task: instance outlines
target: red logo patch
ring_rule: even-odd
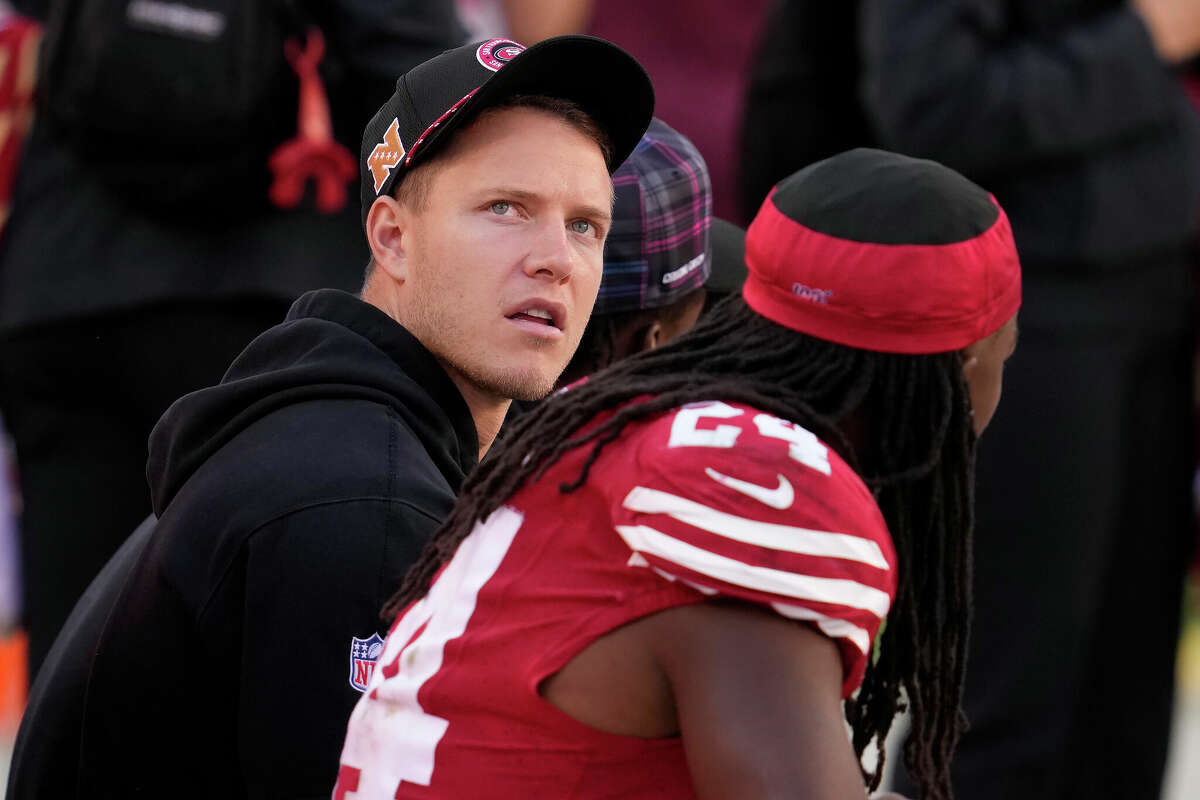
[[[375,146],[367,160],[367,166],[373,175],[375,191],[377,195],[394,168],[399,165],[406,152],[399,135],[398,119],[394,118],[384,135],[384,140]]]
[[[480,45],[476,53],[476,58],[481,65],[492,71],[497,71],[527,48],[512,40],[499,38],[487,41]]]

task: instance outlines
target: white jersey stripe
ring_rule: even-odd
[[[799,554],[852,560],[882,569],[890,568],[877,542],[849,534],[821,531],[773,523],[762,522],[722,512],[685,498],[657,490],[639,486],[631,490],[622,503],[625,508],[636,512],[667,514],[680,521],[732,540],[780,551]]]
[[[870,636],[866,630],[846,620],[829,617],[806,607],[782,603],[772,603],[771,607],[778,613],[788,618],[815,622],[822,632],[831,638],[844,638],[851,642],[860,652],[867,654],[870,646]]]
[[[833,618],[806,607],[778,602],[770,603],[771,608],[781,615],[791,619],[814,622],[830,639],[844,638],[851,642],[860,652],[866,654],[870,643],[870,637],[867,631],[863,628],[843,619]],[[655,572],[670,581],[679,581],[707,596],[719,595],[718,590],[679,577],[659,568],[654,568]]]
[[[881,618],[889,611],[890,599],[887,593],[852,580],[823,578],[752,565],[699,548],[646,526],[615,526],[618,533],[632,550],[659,558],[697,573],[737,586],[799,600],[807,600],[842,605],[869,611]]]

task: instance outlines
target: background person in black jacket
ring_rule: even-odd
[[[994,436],[980,451],[976,528],[976,618],[964,706],[972,726],[958,753],[955,784],[961,798],[1154,798],[1160,791],[1171,719],[1182,585],[1193,541],[1191,504],[1194,237],[1200,208],[1200,128],[1169,64],[1200,52],[1200,5],[1182,0],[1020,0],[865,0],[862,9],[863,96],[869,116],[887,145],[944,161],[989,186],[1009,211],[1027,280],[1020,356],[1010,366],[1008,401]]]
[[[360,161],[364,225],[373,260],[361,299],[333,289],[307,293],[294,304],[286,321],[254,339],[218,384],[176,401],[152,432],[148,470],[158,527],[140,529],[107,566],[69,618],[33,686],[14,752],[8,797],[329,797],[347,717],[372,671],[381,643],[379,612],[412,560],[451,507],[462,479],[491,445],[512,398],[535,399],[547,394],[577,345],[596,295],[612,200],[611,173],[633,148],[650,120],[654,97],[645,73],[629,55],[600,40],[566,36],[529,49],[498,40],[453,49],[411,70],[365,129]]]
[[[991,189],[1009,213],[1026,277],[1020,353],[1007,367],[1005,408],[980,448],[976,513],[976,610],[964,705],[971,725],[954,762],[958,798],[1154,798],[1159,793],[1171,715],[1181,590],[1191,535],[1193,253],[1200,187],[1200,128],[1170,66],[1200,51],[1200,5],[1186,0],[866,0],[836,12],[805,1],[780,5],[755,98],[774,87],[775,113],[798,125],[791,155],[784,145],[761,151],[748,175],[796,168],[784,160],[870,142],[944,162]],[[762,118],[750,122],[760,137],[771,135]]]
[[[33,126],[14,189],[13,211],[0,242],[0,405],[15,443],[23,498],[22,532],[24,604],[31,681],[76,598],[133,527],[151,511],[145,480],[146,441],[152,426],[176,397],[218,381],[234,357],[254,336],[282,319],[290,303],[305,291],[321,287],[357,290],[367,257],[356,203],[348,202],[340,212],[323,214],[311,202],[286,211],[267,202],[265,157],[259,167],[265,181],[260,186],[228,188],[238,212],[219,215],[190,204],[166,210],[154,191],[139,198],[116,192],[104,179],[102,157],[77,151],[71,131],[42,109]],[[326,35],[324,69],[335,137],[353,152],[366,122],[392,90],[395,76],[463,40],[450,0],[339,0],[333,3],[299,2]],[[44,20],[50,10],[83,5],[75,0],[22,0],[13,4],[22,12]],[[295,133],[295,78],[282,94],[289,112],[280,115],[276,144]],[[194,65],[181,62],[173,67],[182,83]],[[163,83],[163,76],[145,75],[146,83]],[[137,97],[136,81],[130,80],[129,96]],[[290,76],[280,47],[277,59]],[[198,161],[202,153],[180,148]]]

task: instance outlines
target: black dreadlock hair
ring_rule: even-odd
[[[624,356],[619,345],[623,333],[630,331],[635,337],[641,337],[653,322],[660,320],[665,324],[677,323],[706,290],[700,286],[662,307],[592,314],[574,355],[557,381],[557,385],[565,386],[581,378],[598,372]]]
[[[845,709],[858,759],[874,740],[878,763],[863,775],[870,791],[878,788],[884,765],[883,743],[896,713],[909,707],[913,723],[904,751],[905,761],[925,800],[951,800],[949,762],[966,724],[959,707],[965,671],[970,583],[974,436],[960,353],[897,355],[850,348],[791,331],[758,315],[734,294],[689,333],[666,346],[622,361],[568,392],[553,397],[519,419],[504,440],[465,482],[459,501],[383,612],[389,620],[426,592],[437,569],[450,558],[477,521],[483,520],[527,481],[536,481],[566,451],[589,445],[592,449],[576,479],[559,487],[566,494],[581,486],[602,449],[618,438],[625,426],[690,402],[713,400],[740,402],[807,427],[837,451],[872,488],[893,537],[899,561],[898,593],[861,688]],[[619,408],[609,419],[580,435],[578,431],[601,412]],[[851,444],[850,426],[863,430],[857,448]]]

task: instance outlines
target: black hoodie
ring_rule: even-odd
[[[360,693],[375,634],[384,635],[378,613],[421,547],[451,508],[463,477],[477,463],[477,435],[468,408],[446,373],[416,339],[381,311],[345,293],[322,289],[299,298],[284,322],[257,338],[235,361],[220,385],[183,397],[168,410],[151,435],[148,470],[158,528],[121,550],[72,615],[38,678],[14,756],[9,796],[166,797],[327,797],[334,782],[346,721]]]

